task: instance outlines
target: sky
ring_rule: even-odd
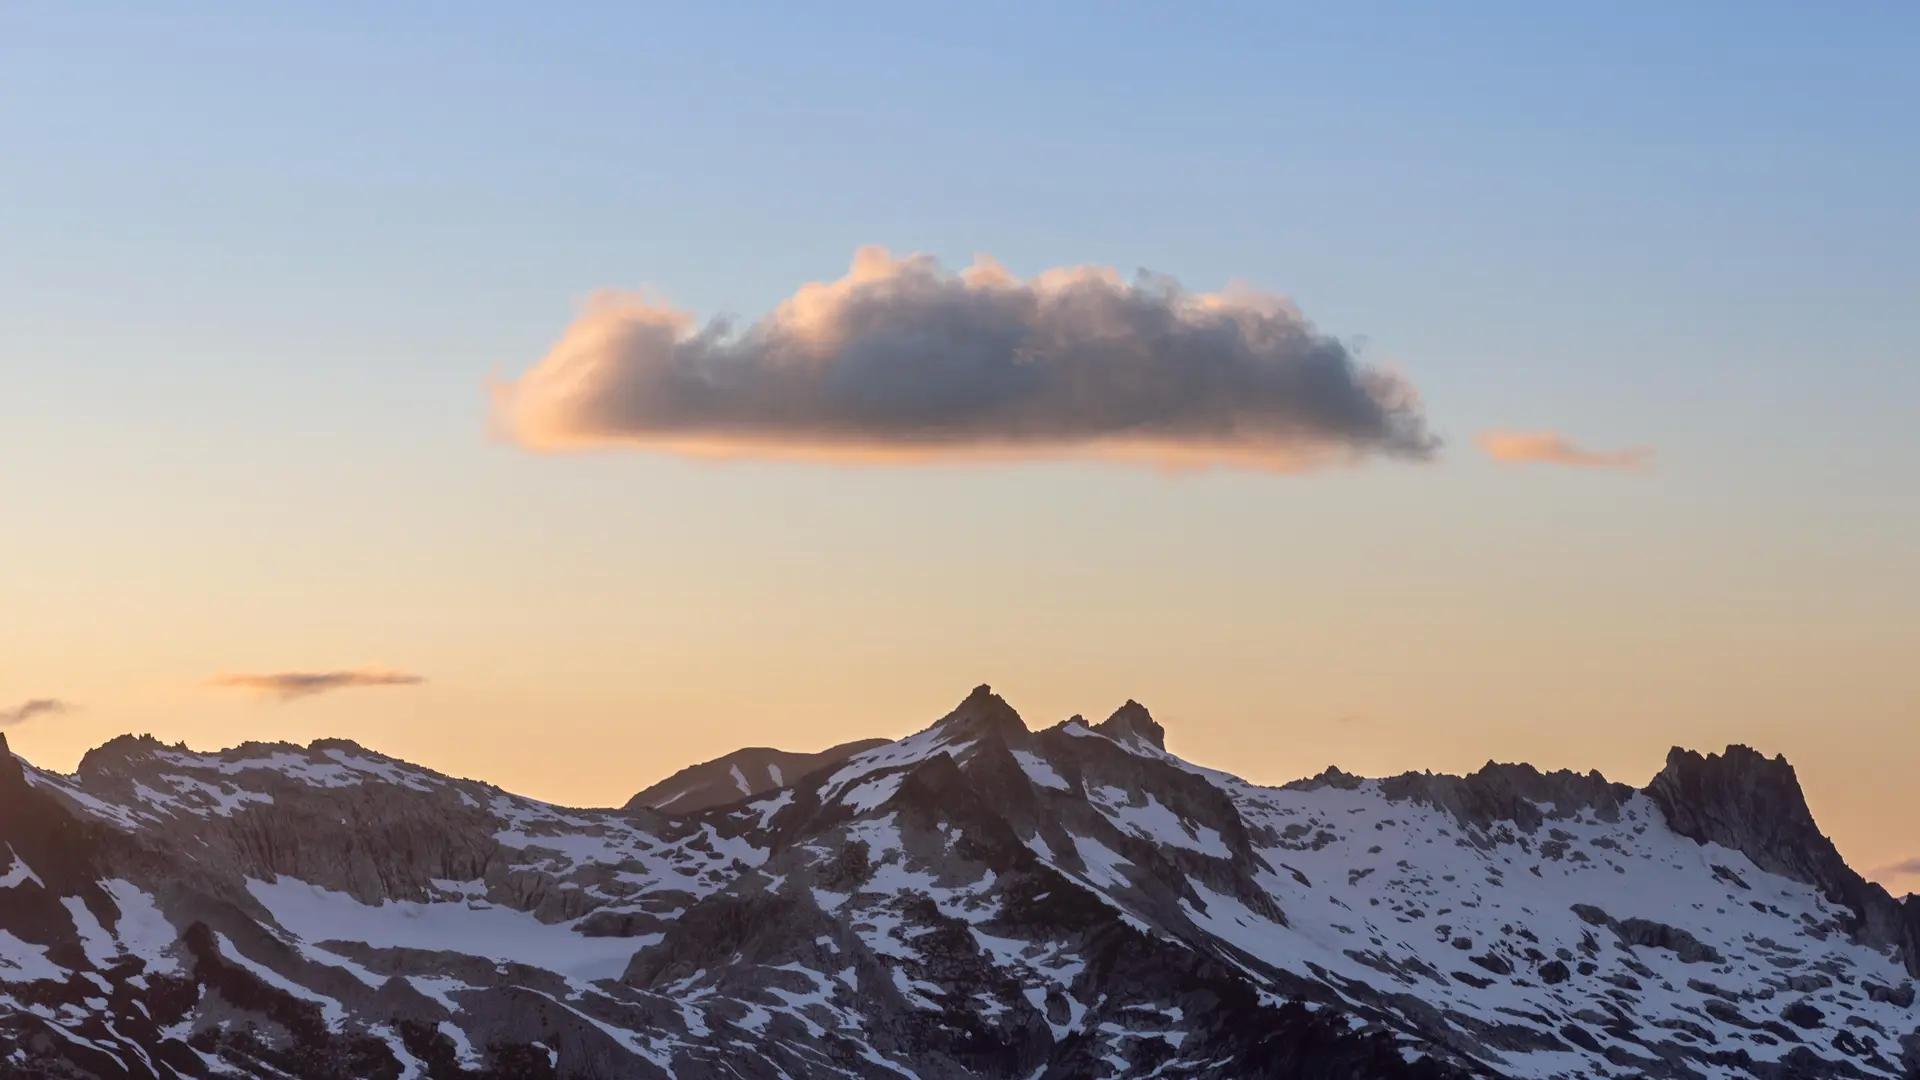
[[[1920,16],[1910,5],[1369,5],[868,7],[411,5],[56,5],[0,5],[0,718],[15,751],[56,769],[123,731],[203,746],[333,736],[565,804],[613,804],[683,765],[750,744],[800,749],[918,729],[988,681],[1038,726],[1143,700],[1184,757],[1276,783],[1334,765],[1369,774],[1523,760],[1645,783],[1670,748],[1750,744],[1794,761],[1818,818],[1856,868],[1920,890],[1919,446],[1920,142],[1911,135]]]

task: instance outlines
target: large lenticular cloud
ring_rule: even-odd
[[[807,285],[744,331],[719,320],[702,327],[685,313],[628,294],[598,296],[539,364],[495,392],[495,423],[518,444],[543,451],[616,445],[685,455],[877,461],[1065,457],[1117,458],[1167,466],[1237,465],[1285,471],[1376,456],[1423,460],[1435,449],[1415,390],[1395,374],[1360,365],[1345,345],[1319,333],[1285,300],[1249,291],[1190,294],[1168,279],[1143,275],[1130,283],[1108,268],[1054,269],[1022,281],[986,258],[955,274],[923,254],[896,259],[879,248],[863,248],[845,278]]]

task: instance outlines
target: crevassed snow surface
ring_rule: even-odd
[[[65,970],[55,965],[46,958],[46,948],[23,940],[8,931],[0,930],[0,982],[23,982],[37,980],[63,981],[67,974]]]
[[[79,897],[63,897],[61,902],[68,911],[83,950],[89,961],[97,967],[108,966],[119,953],[119,949],[113,938]]]
[[[1022,769],[1033,783],[1041,787],[1061,791],[1071,791],[1070,785],[1049,762],[1039,755],[1027,750],[1019,749],[1013,751],[1013,755]]]
[[[862,782],[845,792],[843,802],[853,811],[863,813],[878,807],[897,792],[905,777],[905,772],[895,772]]]
[[[147,961],[148,971],[169,972],[178,970],[180,965],[174,954],[177,948],[178,932],[160,911],[152,896],[130,882],[120,879],[110,879],[101,883],[114,900],[121,914],[114,928],[114,935],[126,952]]]
[[[569,924],[547,924],[527,913],[478,901],[425,903],[391,900],[376,906],[363,904],[348,895],[284,876],[274,883],[249,879],[248,889],[281,926],[311,943],[347,939],[375,946],[450,951],[545,968],[573,978],[588,980],[618,977],[635,951],[656,941],[657,937],[589,937],[575,932]]]
[[[1229,858],[1232,854],[1217,831],[1207,826],[1185,822],[1150,793],[1142,794],[1140,805],[1133,805],[1126,791],[1102,785],[1089,793],[1090,801],[1122,831],[1159,844],[1188,848],[1219,858]]]

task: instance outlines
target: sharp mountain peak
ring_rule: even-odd
[[[1115,739],[1126,738],[1142,740],[1160,749],[1165,749],[1165,728],[1155,720],[1145,706],[1130,698],[1094,729]]]

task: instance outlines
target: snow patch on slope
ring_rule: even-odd
[[[364,905],[350,896],[285,876],[273,883],[250,878],[246,887],[283,928],[314,944],[334,940],[362,942],[375,947],[445,950],[548,969],[572,978],[591,980],[618,977],[635,951],[659,940],[658,934],[635,937],[589,937],[575,931],[570,923],[543,923],[530,914],[480,901],[425,903],[389,900],[379,905]]]

